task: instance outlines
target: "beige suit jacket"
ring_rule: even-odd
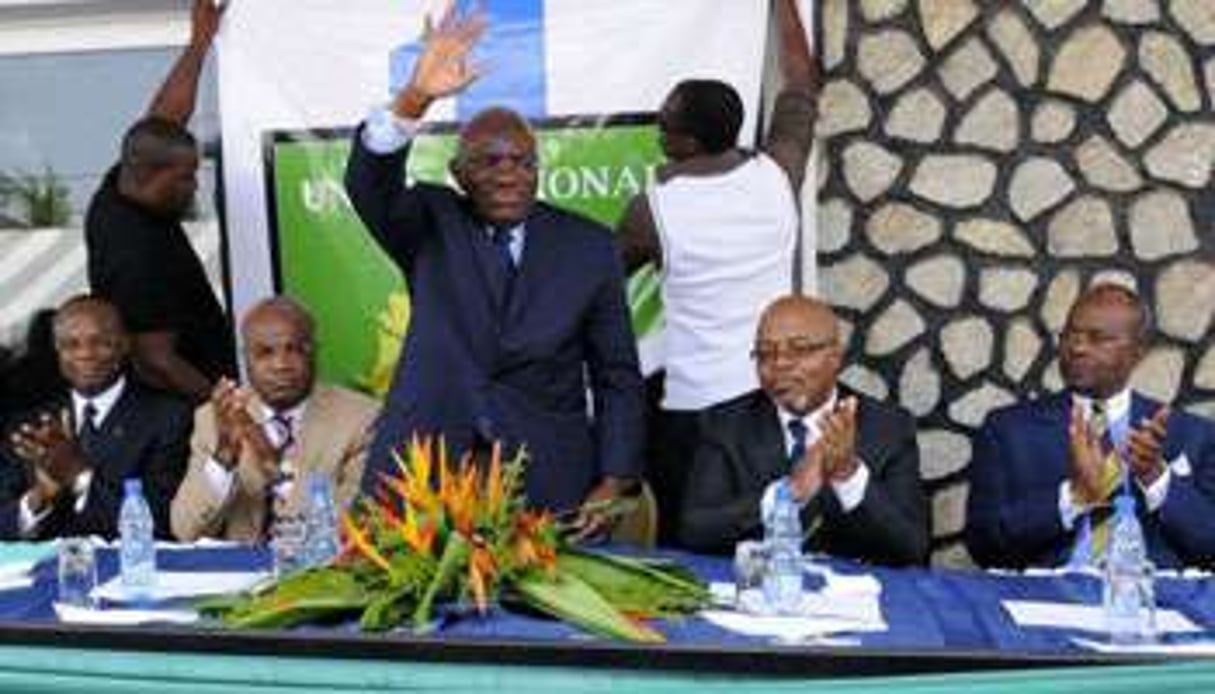
[[[275,481],[244,453],[234,469],[234,477],[226,498],[217,495],[205,469],[215,449],[217,437],[212,406],[208,403],[196,409],[188,470],[171,504],[171,525],[174,535],[181,541],[193,541],[202,536],[244,542],[261,542],[266,525],[268,487]],[[307,476],[321,471],[332,479],[339,508],[345,508],[357,494],[363,473],[365,453],[380,406],[371,398],[343,388],[317,384],[307,400],[294,449],[295,482],[284,510],[287,514],[298,513],[304,502]],[[251,403],[250,411],[258,421],[263,417],[261,403]]]

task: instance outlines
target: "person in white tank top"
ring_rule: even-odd
[[[680,82],[668,95],[658,116],[662,145],[669,162],[659,168],[656,184],[630,202],[618,230],[619,247],[629,273],[651,262],[660,266],[665,319],[664,392],[660,410],[651,417],[647,475],[659,504],[660,542],[672,542],[688,462],[697,443],[696,422],[700,412],[756,389],[755,370],[747,355],[762,307],[793,289],[793,272],[800,219],[797,202],[812,144],[819,71],[794,0],[781,0],[775,4],[781,47],[780,63],[785,83],[775,102],[770,129],[759,152],[742,150],[736,144],[744,116],[742,101],[733,87],[719,80],[693,79]]]

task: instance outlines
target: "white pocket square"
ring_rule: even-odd
[[[1184,477],[1192,475],[1192,466],[1187,456],[1184,452],[1171,461],[1168,466],[1173,474]]]

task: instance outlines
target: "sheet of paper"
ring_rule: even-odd
[[[188,624],[197,621],[198,617],[197,613],[191,610],[116,609],[90,609],[55,602],[54,607],[57,616],[61,622],[74,624],[127,626],[154,623]]]
[[[32,587],[34,580],[33,576],[25,575],[5,575],[0,577],[0,592],[4,591],[20,589],[26,589]]]
[[[140,598],[159,601],[215,595],[237,592],[248,589],[269,576],[267,572],[186,572],[158,571],[156,575],[157,581],[150,594]],[[138,599],[128,593],[118,576],[95,589],[93,593],[94,598],[116,602],[132,602]]]
[[[1215,656],[1215,640],[1188,641],[1177,643],[1114,644],[1093,639],[1073,638],[1072,642],[1079,646],[1101,653],[1122,654],[1142,654],[1188,656]]]
[[[794,616],[775,616],[762,614],[762,608],[708,610],[701,613],[704,618],[725,629],[749,636],[771,637],[779,641],[793,643],[814,640],[828,634],[843,632],[879,632],[888,629],[880,608],[880,584],[876,582],[835,582],[829,578],[823,590],[804,592],[799,614]],[[733,605],[735,587],[728,583],[716,582],[709,585],[715,603],[722,605]],[[757,594],[751,604],[762,603],[762,598]]]
[[[1103,610],[1100,605],[1090,605],[1054,602],[1005,600],[1002,605],[1009,615],[1021,627],[1032,627],[1065,628],[1095,632],[1106,632]],[[1176,633],[1197,633],[1203,630],[1177,610],[1165,609],[1156,611],[1157,632],[1161,634]]]

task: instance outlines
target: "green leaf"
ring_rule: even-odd
[[[607,637],[642,643],[659,643],[665,640],[660,633],[640,623],[631,620],[576,575],[559,571],[554,578],[539,572],[525,574],[516,580],[512,587],[524,603],[542,612],[571,623],[592,633]]]
[[[458,532],[450,532],[433,578],[415,609],[412,620],[415,633],[425,633],[433,629],[432,617],[434,602],[440,594],[448,591],[465,568],[470,554],[469,542]]]

